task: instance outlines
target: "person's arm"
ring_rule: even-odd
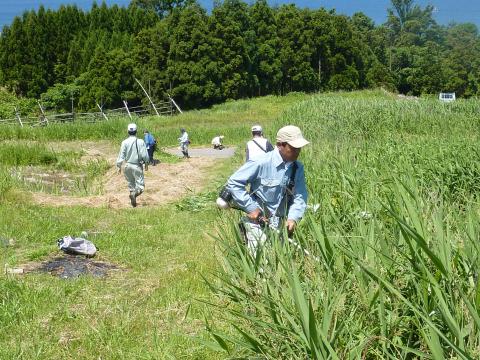
[[[145,143],[144,141],[142,145],[142,143],[139,143],[139,149],[140,155],[139,153],[140,158],[144,161],[145,164],[149,164],[149,157]],[[139,140],[140,142],[142,141],[140,140]]]
[[[303,165],[298,165],[298,167],[295,176],[295,186],[294,188],[295,192],[293,198],[293,202],[289,209],[288,214],[287,220],[293,220],[296,224],[300,221],[304,214],[306,207],[308,197],[305,180],[304,169]]]
[[[250,161],[249,160],[249,147],[247,142],[246,149],[246,162]]]
[[[234,173],[229,179],[227,183],[227,187],[230,192],[235,203],[247,213],[251,213],[256,210],[260,208],[256,201],[253,200],[251,196],[246,189],[247,184],[252,184],[253,182],[258,176],[260,168],[260,162],[247,162]]]
[[[125,160],[126,154],[126,144],[123,142],[122,142],[118,157],[117,158],[116,165],[119,170],[121,169],[121,166],[124,160]]]

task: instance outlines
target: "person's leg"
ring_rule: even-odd
[[[135,168],[137,167],[130,164],[126,164],[125,168],[124,169],[124,175],[128,183],[129,195],[130,200],[133,207],[136,207],[136,201],[135,196],[136,189]]]
[[[247,218],[245,217],[241,219],[241,229],[243,232],[248,250],[253,257],[256,257],[258,250],[263,247],[267,239],[264,229],[258,224],[252,222]]]
[[[138,166],[134,171],[135,183],[135,195],[136,197],[142,194],[144,190],[145,186],[144,179],[144,175],[142,167]]]
[[[190,157],[188,153],[188,145],[184,143],[183,143],[181,147],[183,155],[184,155],[184,158],[188,158]]]
[[[154,149],[152,145],[149,149],[147,149],[150,164],[153,166],[155,165],[154,161],[153,156]]]

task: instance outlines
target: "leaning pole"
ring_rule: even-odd
[[[160,116],[155,106],[155,105],[143,86],[137,78],[134,78],[137,83],[138,83],[145,94],[150,102],[157,115],[157,116],[161,117]]]

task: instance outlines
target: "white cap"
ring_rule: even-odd
[[[304,139],[300,129],[297,126],[289,125],[282,128],[278,131],[276,141],[282,143],[287,143],[291,146],[295,148],[300,148],[310,143],[305,139]]]
[[[128,131],[130,132],[137,131],[137,125],[134,123],[130,123],[128,126]]]
[[[262,132],[263,130],[261,126],[259,125],[254,125],[253,127],[252,125],[251,131],[254,132]]]

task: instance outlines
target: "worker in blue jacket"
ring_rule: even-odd
[[[243,229],[249,249],[255,254],[257,247],[262,245],[266,238],[264,230],[266,226],[277,231],[283,223],[291,235],[305,212],[308,197],[307,192],[303,165],[297,160],[302,147],[310,143],[303,138],[300,128],[290,125],[282,128],[277,132],[276,145],[273,151],[265,153],[260,157],[246,163],[231,176],[227,184],[227,188],[231,194],[234,203],[248,214],[243,220]]]
[[[153,166],[157,165],[156,164],[154,158],[154,152],[156,149],[156,141],[152,134],[146,129],[144,129],[144,140],[147,150],[149,158],[149,163]]]

